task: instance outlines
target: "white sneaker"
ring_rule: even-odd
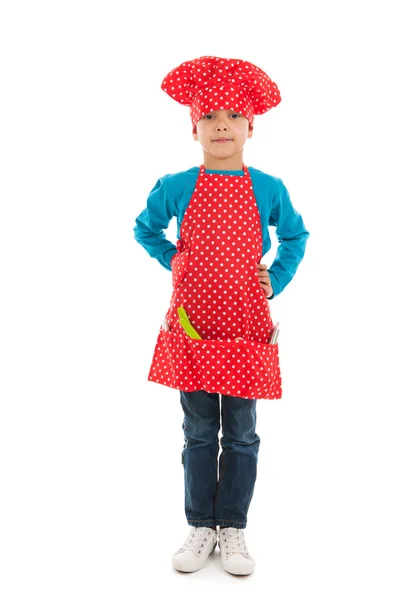
[[[247,575],[252,573],[255,566],[255,562],[248,552],[244,537],[244,529],[230,528],[225,528],[219,530],[219,545],[221,552],[221,558],[224,569],[228,572],[235,575]]]
[[[172,556],[172,564],[175,569],[179,571],[189,572],[193,572],[202,568],[207,558],[215,549],[217,542],[217,535],[216,531],[208,527],[191,527],[190,532],[182,547]]]

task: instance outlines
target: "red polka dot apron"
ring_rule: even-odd
[[[148,380],[184,391],[200,390],[251,399],[280,399],[282,394],[278,350],[278,344],[268,344],[273,328],[268,301],[260,285],[257,267],[262,257],[262,240],[260,219],[248,168],[243,164],[243,175],[206,173],[203,164],[181,226],[181,238],[177,243],[178,253],[171,259],[173,291],[166,319],[169,329],[160,328]],[[180,323],[177,309],[182,306],[186,312],[190,322],[202,339],[194,339],[187,334]]]

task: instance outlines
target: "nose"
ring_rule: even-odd
[[[226,119],[222,116],[220,116],[216,121],[216,128],[218,131],[223,130],[227,130],[228,128],[228,124]]]

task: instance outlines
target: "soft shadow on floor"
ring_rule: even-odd
[[[221,562],[220,549],[217,547],[212,554],[209,555],[202,569],[193,573],[187,573],[176,571],[172,566],[171,569],[175,575],[196,579],[205,579],[216,578],[220,579],[222,577],[232,580],[246,580],[253,579],[254,573],[247,575],[234,575],[225,571]]]

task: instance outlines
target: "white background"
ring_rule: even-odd
[[[270,599],[399,599],[399,485],[398,286],[399,121],[398,36],[395,2],[339,1],[193,3],[174,1],[157,4],[117,1],[20,2],[2,1],[0,15],[1,216],[0,220],[1,298],[0,542],[2,571],[0,589],[2,599],[124,599],[162,595],[177,599],[224,593],[230,598],[254,597],[258,591]],[[280,351],[284,388],[283,400],[258,402],[258,431],[261,441],[256,488],[245,536],[257,566],[251,578],[234,578],[223,571],[217,551],[202,570],[192,575],[177,574],[171,567],[171,555],[183,543],[188,531],[183,505],[182,418],[178,392],[146,381],[158,329],[170,298],[170,275],[134,241],[132,227],[158,177],[201,164],[201,149],[191,138],[189,113],[159,89],[164,74],[182,62],[205,54],[246,59],[265,69],[282,91],[282,104],[255,121],[255,134],[245,148],[245,163],[282,178],[311,233],[305,258],[291,284],[271,304],[272,316],[281,323]],[[167,235],[174,239],[176,225],[172,223]]]

